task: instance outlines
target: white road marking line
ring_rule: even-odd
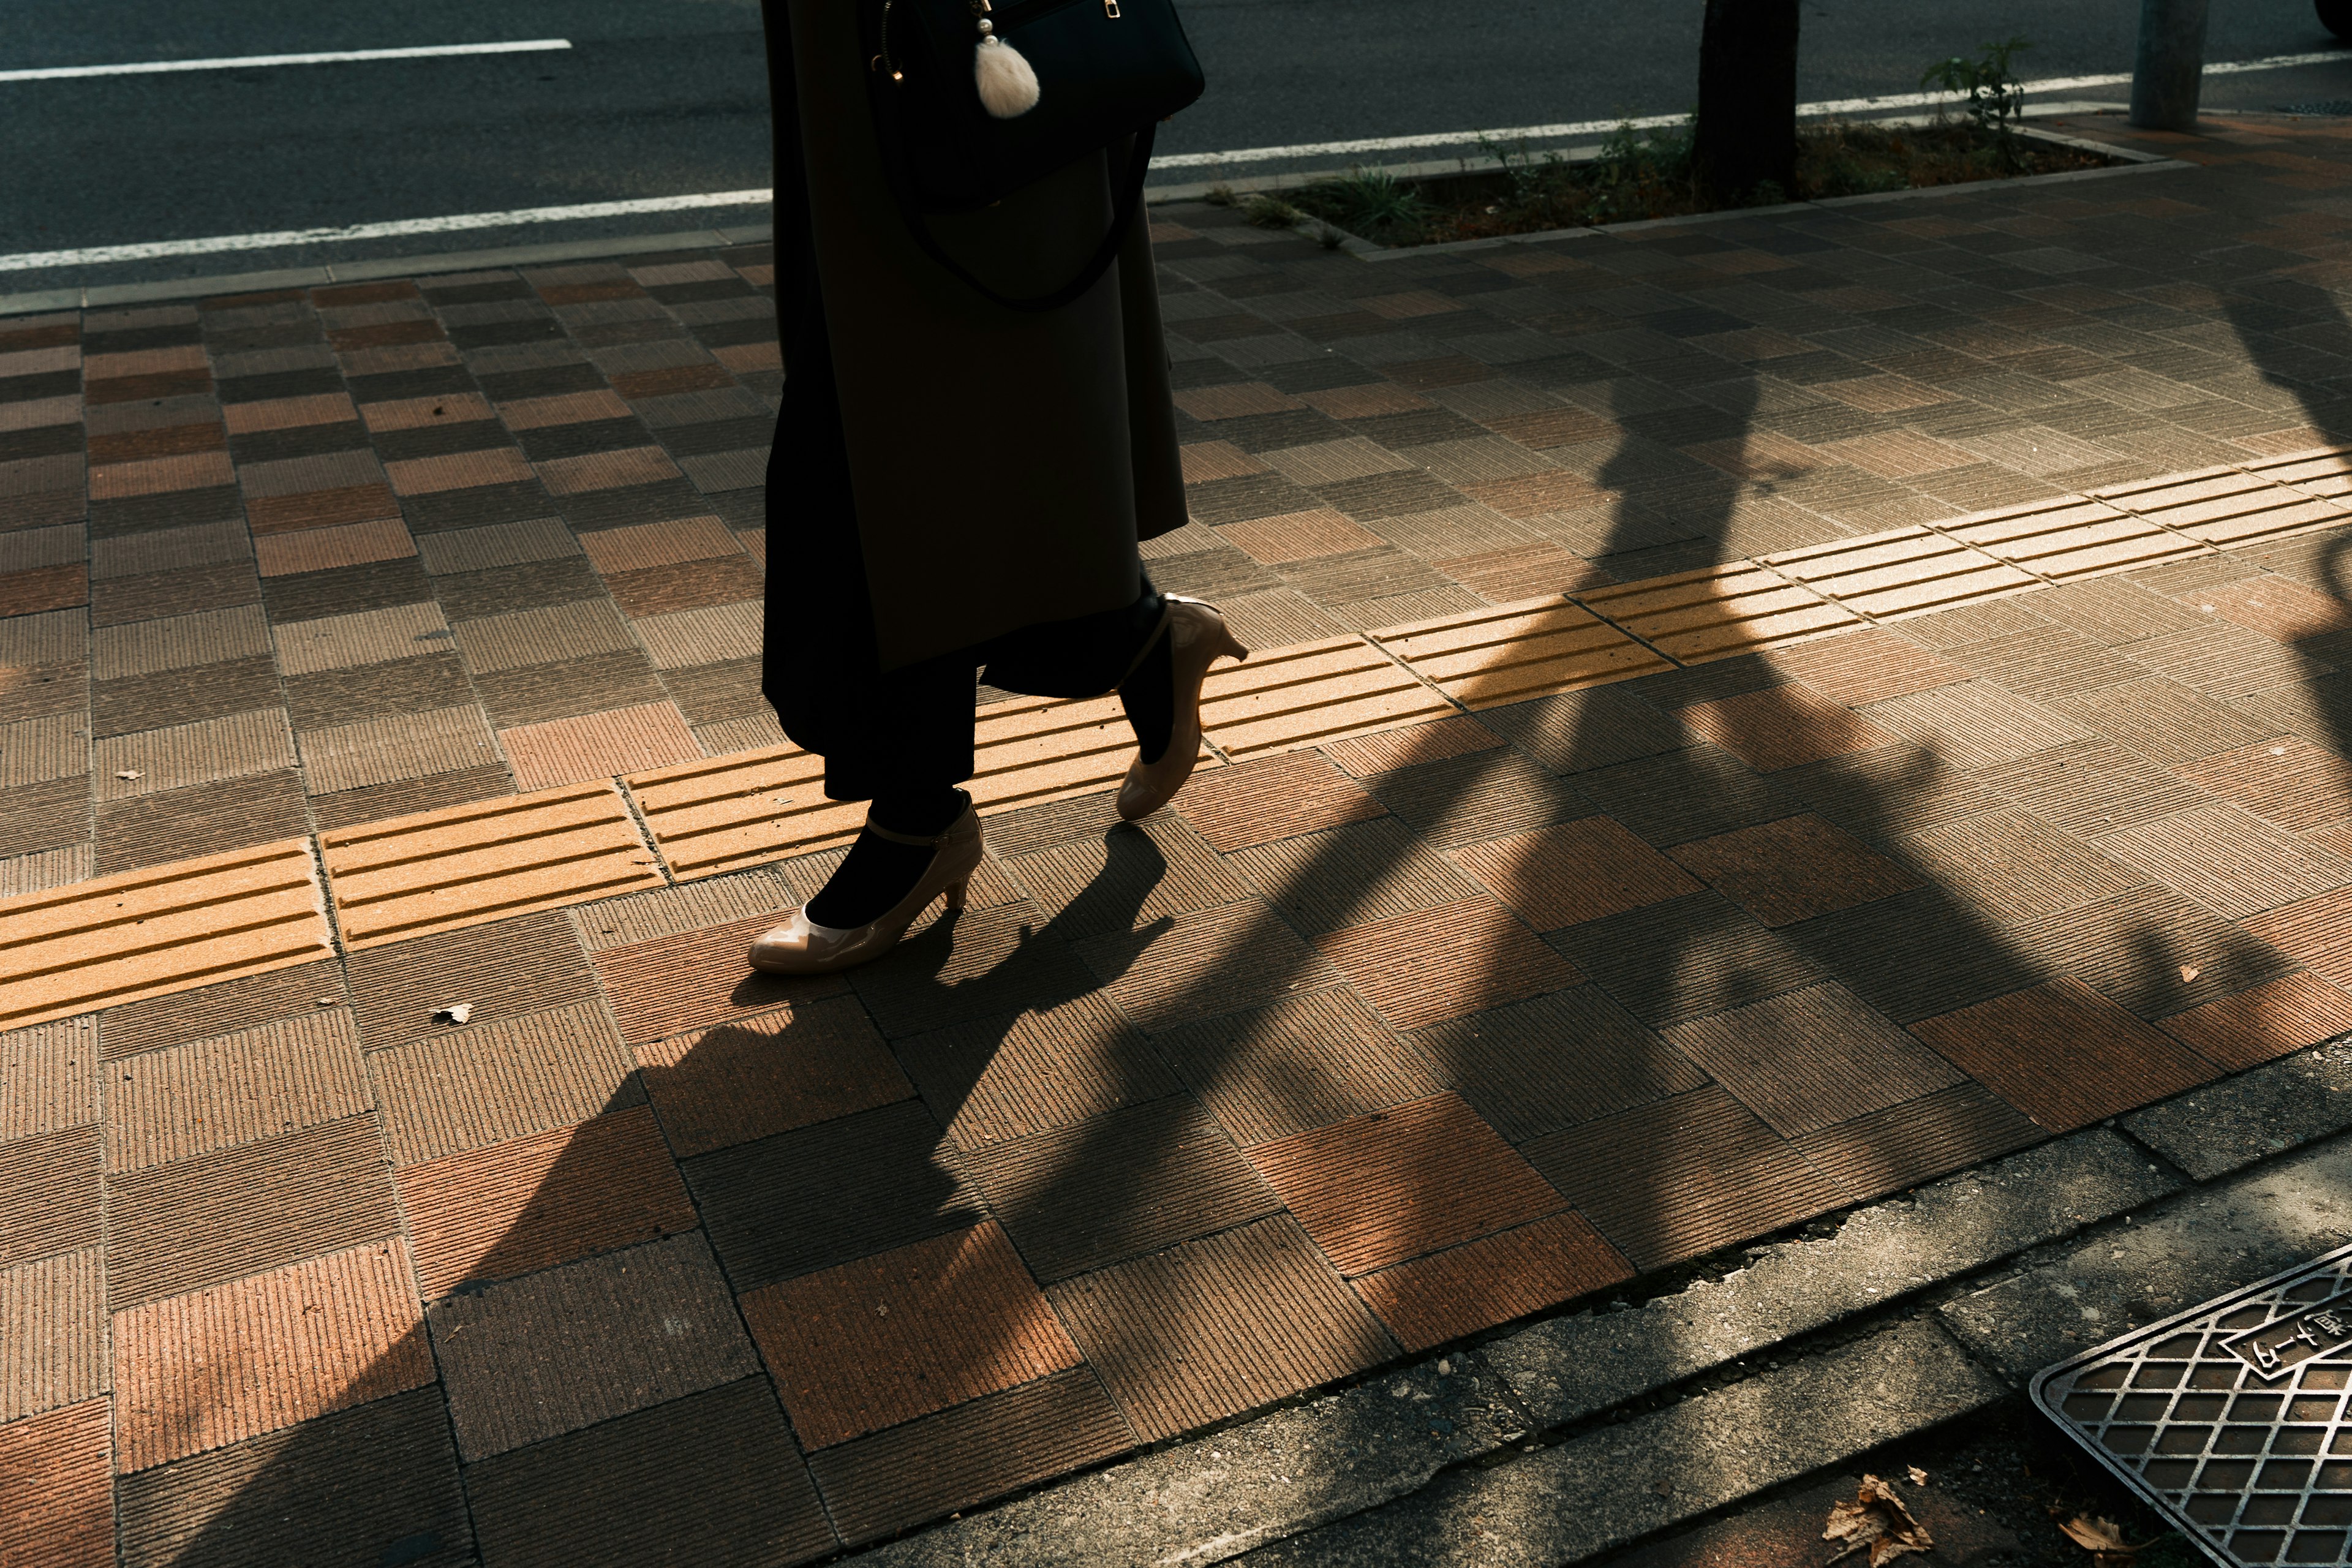
[[[1482,140],[1507,142],[1608,134],[1622,126],[1652,130],[1681,123],[1686,116],[1678,114],[1241,149],[1204,153],[1181,153],[1154,156],[1152,168],[1201,167],[1426,148],[1477,145]],[[1801,116],[1846,114],[1956,103],[1951,94],[1916,92],[1800,104]],[[2236,74],[2352,60],[2352,51],[2329,51],[2207,64],[2207,74]],[[2023,84],[2029,96],[2129,83],[2130,72],[2032,80]]]
[[[170,73],[301,65],[568,50],[573,47],[569,39],[556,38],[490,43],[206,58],[103,65],[0,70],[0,82]]]
[[[107,262],[164,258],[338,242],[404,237],[702,208],[768,205],[773,195],[769,188],[480,213],[315,228],[0,256],[0,272]]]

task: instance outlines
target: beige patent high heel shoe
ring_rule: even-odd
[[[1166,625],[1171,646],[1175,701],[1170,742],[1158,762],[1147,764],[1139,758],[1130,767],[1117,799],[1117,811],[1124,820],[1137,821],[1162,806],[1179,792],[1193,770],[1201,745],[1200,695],[1208,668],[1221,656],[1244,660],[1250,652],[1232,636],[1217,609],[1202,601],[1164,595],[1168,605]]]
[[[951,912],[965,906],[969,882],[983,858],[982,832],[972,804],[968,803],[963,814],[942,834],[929,837],[902,835],[868,821],[864,830],[890,842],[935,849],[932,860],[910,891],[897,905],[872,922],[855,928],[832,928],[809,921],[804,906],[782,924],[763,934],[751,945],[748,960],[754,969],[779,974],[819,974],[844,969],[880,956],[897,943],[914,921],[943,893]]]

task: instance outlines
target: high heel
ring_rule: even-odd
[[[804,906],[782,924],[761,935],[751,946],[748,959],[753,968],[775,974],[814,974],[829,973],[866,962],[890,950],[933,901],[944,895],[950,912],[966,907],[970,881],[983,858],[982,832],[973,806],[968,802],[962,814],[941,834],[930,837],[902,835],[868,821],[863,830],[890,842],[934,848],[933,858],[915,885],[898,904],[873,921],[856,928],[831,928],[808,920]]]
[[[1130,767],[1117,799],[1117,812],[1124,820],[1137,821],[1161,807],[1179,792],[1195,767],[1202,740],[1200,691],[1210,666],[1221,656],[1244,660],[1250,652],[1233,637],[1216,608],[1202,601],[1169,595],[1166,626],[1171,640],[1175,700],[1170,743],[1156,763],[1146,763],[1139,757]]]

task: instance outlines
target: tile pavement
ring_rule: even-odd
[[[761,247],[0,321],[0,917],[27,931],[0,985],[0,1555],[47,1564],[361,1554],[410,1563],[815,1559],[2158,1099],[2352,1027],[2347,465],[2294,455],[2352,439],[2335,200],[2277,161],[2352,162],[2352,143],[2309,122],[2246,121],[2172,150],[2203,171],[1975,192],[1368,264],[1192,207],[1157,224],[1194,522],[1150,548],[1162,584],[1218,598],[1262,656],[1212,688],[1213,763],[1163,817],[1115,830],[1101,792],[1116,721],[1087,710],[992,709],[992,857],[970,911],[843,978],[751,978],[742,941],[823,881],[837,825],[779,831],[749,791],[804,787],[756,692],[765,446],[779,379]]]

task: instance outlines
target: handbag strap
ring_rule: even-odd
[[[1068,284],[1049,293],[1026,299],[1008,297],[987,286],[950,256],[929,230],[927,219],[902,190],[898,194],[908,226],[916,243],[930,258],[986,298],[1002,306],[1025,311],[1043,311],[1060,308],[1080,298],[1106,274],[1117,258],[1139,206],[1157,127],[1149,124],[1133,137],[1129,163],[1122,180],[1108,232],[1094,254]]]

